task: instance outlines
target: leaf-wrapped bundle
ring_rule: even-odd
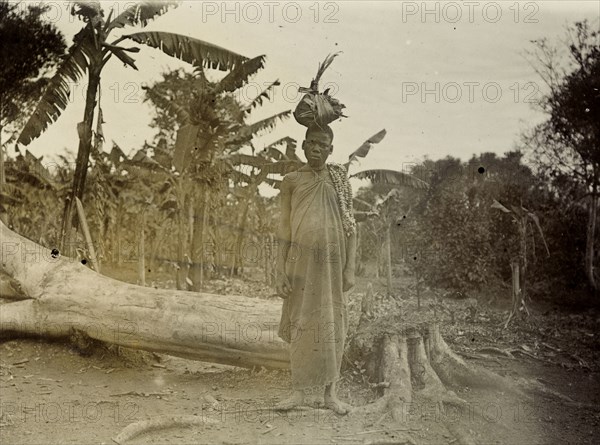
[[[310,88],[300,88],[299,91],[307,93],[301,99],[294,112],[294,116],[297,122],[305,127],[316,125],[322,128],[340,117],[345,117],[343,114],[343,109],[345,105],[335,98],[329,95],[328,89],[321,93],[318,90],[318,83],[323,73],[331,64],[333,59],[340,53],[330,54],[320,65],[316,77],[312,80]]]

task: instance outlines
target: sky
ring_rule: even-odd
[[[460,2],[364,1],[319,2],[214,2],[184,1],[181,5],[148,25],[145,30],[177,32],[216,44],[248,57],[266,54],[266,66],[239,95],[241,100],[253,98],[264,86],[277,79],[281,82],[272,99],[251,116],[257,120],[285,110],[293,110],[300,98],[297,86],[308,86],[320,63],[329,53],[342,51],[321,79],[346,107],[347,118],[331,123],[335,136],[332,162],[343,162],[365,140],[382,129],[388,130],[385,139],[373,148],[366,159],[351,167],[350,173],[368,168],[387,168],[406,171],[410,165],[425,158],[438,159],[450,155],[465,160],[486,150],[500,154],[515,148],[521,132],[544,118],[533,103],[544,92],[544,86],[525,56],[525,51],[532,48],[531,40],[545,37],[556,43],[565,38],[565,24],[587,18],[598,27],[599,1]],[[110,60],[102,74],[102,105],[105,123],[106,149],[111,149],[113,140],[127,153],[133,153],[153,137],[154,131],[149,125],[153,111],[143,100],[142,86],[158,81],[162,72],[188,65],[149,47],[144,47],[134,56],[139,71],[124,66],[117,60]],[[75,124],[83,117],[85,83],[72,84],[72,101],[57,122],[26,148],[48,161],[67,147],[74,155],[78,142]],[[50,2],[47,18],[54,21],[70,43],[82,24],[68,13],[65,2]],[[259,149],[284,136],[302,140],[304,129],[292,118],[280,124],[275,131],[254,141]],[[128,2],[105,1],[103,7],[121,12]]]

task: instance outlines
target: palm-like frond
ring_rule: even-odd
[[[372,204],[366,201],[356,197],[353,197],[353,202],[359,206],[361,206],[365,207],[371,211],[375,210],[375,206]]]
[[[429,185],[424,181],[409,174],[395,170],[379,169],[375,169],[371,170],[366,170],[358,172],[350,176],[352,178],[367,179],[376,184],[386,184],[404,186],[416,189],[428,189]]]
[[[31,117],[25,125],[18,138],[17,143],[26,145],[39,136],[49,125],[57,120],[69,103],[70,88],[72,84],[78,81],[87,70],[89,65],[88,58],[90,51],[94,50],[85,34],[79,33],[80,38],[76,39],[67,56],[59,66],[56,73],[50,81],[44,93]]]
[[[114,166],[118,167],[121,163],[122,162],[128,159],[126,155],[118,145],[113,141],[113,147],[110,153],[109,158]]]
[[[269,178],[268,177],[264,179],[264,182],[276,189],[280,189],[281,184],[281,180],[280,180]]]
[[[341,52],[336,52],[338,53],[329,54],[323,62],[319,65],[317,73],[311,84],[311,88],[313,88],[313,84],[315,89],[317,89],[318,83],[323,74],[327,68],[331,65],[333,61]]]
[[[197,39],[173,33],[165,32],[139,32],[124,36],[135,41],[158,49],[171,56],[179,59],[196,66],[200,66],[207,68],[217,69],[222,71],[231,70],[245,62],[248,58],[213,44]]]
[[[231,172],[232,180],[236,183],[242,183],[250,184],[252,181],[252,177],[238,170],[233,169]]]
[[[153,19],[158,16],[165,14],[170,8],[176,8],[182,2],[176,1],[143,1],[128,7],[120,14],[107,24],[105,32],[108,34],[113,28],[122,28],[125,26],[131,26],[140,25],[144,27]]]
[[[8,171],[10,172],[7,176],[16,178],[16,182],[20,185],[27,183],[37,188],[50,188],[56,191],[56,181],[46,167],[42,162],[43,156],[39,158],[36,157],[27,149],[24,157],[19,156],[18,161],[12,164]],[[10,188],[9,183],[6,183],[2,186]],[[20,190],[19,186],[12,192]],[[12,197],[19,197],[13,193]],[[5,189],[5,192],[10,191],[10,189]]]
[[[300,160],[300,159],[297,155],[295,150],[297,145],[296,140],[289,138],[286,142],[286,149],[285,153],[287,158],[291,160],[301,161]]]
[[[262,105],[264,99],[270,99],[270,95],[275,86],[279,86],[280,84],[279,80],[276,80],[267,87],[244,108],[244,113],[248,114],[257,107]]]
[[[396,188],[392,188],[378,203],[378,207],[381,208],[387,205],[389,201],[390,202],[393,201],[397,201],[401,199],[401,195],[400,191]]]
[[[139,70],[135,64],[135,60],[127,54],[123,48],[116,47],[111,45],[106,45],[106,44],[102,46],[107,49],[126,65],[131,67],[136,70]]]
[[[125,164],[132,166],[143,167],[147,169],[159,171],[165,171],[165,168],[156,161],[148,156],[145,149],[141,149],[136,152],[132,158],[127,160]]]
[[[276,148],[285,144],[286,150],[291,144],[295,150],[295,140],[288,136],[286,136],[275,141],[264,148],[259,154],[269,159],[272,159],[277,161],[289,159],[300,160],[296,157],[290,158],[287,154]]]
[[[372,136],[366,141],[356,150],[350,154],[348,162],[345,165],[346,169],[348,169],[351,163],[355,161],[359,157],[364,158],[369,152],[373,145],[382,141],[386,134],[386,130],[384,129]]]
[[[268,146],[258,153],[259,157],[260,156],[264,159],[268,159],[277,161],[281,160],[285,160],[286,158],[285,154],[278,149],[272,146]]]
[[[265,160],[261,157],[244,154],[236,153],[228,157],[228,161],[234,166],[245,165],[249,165],[253,167],[257,167],[259,168],[265,166]]]
[[[546,250],[548,256],[550,256],[550,252],[544,236],[543,232],[538,216],[532,212],[527,211],[527,215],[533,220],[537,228],[542,240]]]
[[[234,133],[231,133],[227,139],[226,145],[238,149],[242,146],[248,144],[254,136],[259,136],[273,129],[277,123],[278,120],[282,120],[290,117],[291,111],[288,110],[277,114],[249,125],[244,126]]]
[[[511,209],[510,210],[498,201],[494,199],[492,205],[489,207],[500,210],[505,213],[512,213],[514,219],[518,221],[518,218],[525,218],[529,217],[533,221],[537,228],[546,250],[547,255],[549,256],[550,252],[544,236],[542,228],[540,223],[539,218],[536,214],[523,207],[517,207],[513,205],[510,205]]]
[[[505,213],[510,213],[511,211],[501,204],[501,203],[494,199],[492,205],[489,207],[494,208],[500,210]]]
[[[215,88],[215,93],[218,94],[224,92],[232,92],[246,84],[249,78],[255,74],[264,67],[265,57],[266,56],[262,55],[249,60],[237,66],[220,81]]]
[[[302,162],[293,160],[286,160],[282,161],[278,161],[264,166],[263,171],[267,174],[275,174],[284,175],[292,172],[297,170],[304,165]]]
[[[281,112],[265,119],[256,122],[250,125],[249,129],[252,135],[261,135],[265,131],[272,130],[275,126],[279,120],[285,120],[291,116],[291,110],[286,110],[288,111]]]

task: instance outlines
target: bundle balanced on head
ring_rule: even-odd
[[[328,123],[341,116],[341,104],[325,94],[318,94],[317,80],[334,57],[330,56],[319,68],[319,73],[294,113],[300,123],[308,127],[302,147],[308,163],[296,171],[286,175],[281,184],[281,219],[279,232],[280,248],[277,267],[277,292],[284,300],[278,335],[290,344],[290,357],[293,392],[292,396],[276,405],[276,409],[285,410],[304,404],[305,392],[310,388],[323,388],[325,406],[340,414],[349,413],[351,406],[337,399],[336,382],[339,378],[348,324],[345,292],[353,287],[356,255],[356,236],[352,205],[352,193],[344,166],[325,163],[333,149],[333,133]],[[327,103],[323,113],[323,102]]]

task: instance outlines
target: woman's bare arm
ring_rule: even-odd
[[[277,238],[278,244],[276,274],[276,285],[278,293],[283,297],[287,296],[290,290],[290,285],[285,272],[285,266],[291,242],[291,204],[292,184],[285,177],[281,183],[280,194],[280,220]]]

